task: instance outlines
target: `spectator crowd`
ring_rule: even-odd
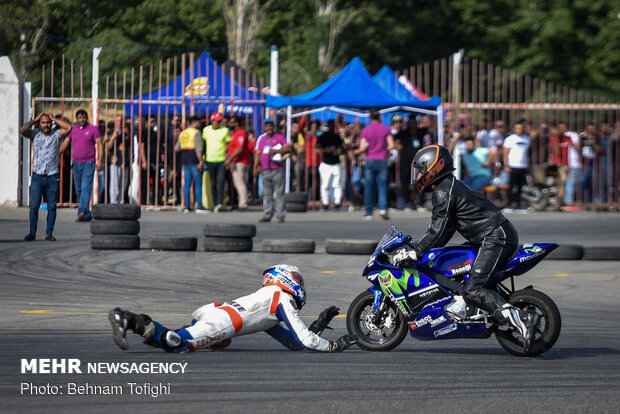
[[[225,116],[218,112],[204,116],[193,116],[183,120],[179,115],[154,116],[138,119],[117,115],[94,126],[89,124],[87,111],[77,110],[75,124],[60,148],[62,155],[60,167],[61,185],[59,203],[79,202],[78,221],[88,221],[92,178],[96,174],[96,201],[110,203],[135,203],[157,206],[176,206],[186,212],[215,213],[232,209],[243,211],[253,204],[263,204],[263,221],[270,221],[273,216],[284,222],[286,207],[283,199],[286,168],[290,164],[290,191],[308,192],[308,208],[327,210],[351,210],[364,207],[364,219],[372,219],[376,205],[379,217],[389,219],[388,209],[425,209],[425,196],[410,191],[411,163],[418,149],[439,141],[435,118],[410,113],[393,115],[387,126],[378,112],[371,112],[369,119],[346,122],[343,115],[324,122],[306,117],[296,119],[291,128],[291,143],[286,143],[286,123],[266,118],[261,131],[253,131],[248,116]],[[620,120],[613,125],[589,123],[583,131],[571,131],[565,122],[533,124],[525,119],[509,124],[500,119],[493,122],[485,117],[476,123],[470,116],[460,115],[457,122],[449,113],[444,126],[444,144],[456,158],[456,175],[472,188],[483,192],[508,211],[526,211],[531,206],[525,189],[546,182],[546,191],[553,187],[549,208],[565,210],[605,206],[617,202]],[[69,120],[60,120],[55,128],[59,128]]]

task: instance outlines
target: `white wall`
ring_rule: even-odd
[[[18,203],[19,183],[19,149],[21,138],[19,134],[20,120],[20,93],[21,83],[16,70],[7,56],[1,56],[0,61],[0,206],[16,207]]]

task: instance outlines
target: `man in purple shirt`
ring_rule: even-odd
[[[102,168],[103,150],[100,131],[97,127],[88,122],[88,115],[85,110],[79,109],[76,113],[77,124],[72,129],[66,140],[62,144],[60,152],[63,152],[70,142],[73,142],[72,158],[73,158],[73,175],[77,196],[79,200],[78,215],[77,221],[89,221],[92,219],[89,207],[92,190],[95,169],[100,172]]]
[[[257,139],[254,161],[254,176],[256,177],[262,173],[263,187],[263,217],[259,220],[262,222],[269,222],[273,216],[274,204],[273,195],[275,189],[275,207],[276,217],[279,222],[284,222],[286,212],[285,208],[284,191],[285,178],[284,171],[284,155],[290,153],[292,149],[291,145],[287,144],[286,139],[280,134],[274,132],[274,122],[271,118],[264,121],[264,133]]]
[[[372,220],[375,198],[375,182],[378,188],[378,194],[379,214],[384,219],[389,219],[388,212],[387,192],[388,176],[387,155],[390,150],[395,148],[393,139],[390,128],[381,123],[378,111],[372,111],[370,116],[371,118],[371,124],[363,129],[361,133],[360,148],[354,153],[358,154],[365,153],[366,162],[364,175],[365,179],[364,191],[365,205],[366,210],[364,220]]]

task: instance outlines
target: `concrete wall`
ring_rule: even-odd
[[[22,96],[22,82],[10,59],[3,55],[0,59],[0,206],[16,207],[21,200],[20,187],[20,154],[21,138],[19,132],[19,128],[21,124],[20,110],[23,103]]]

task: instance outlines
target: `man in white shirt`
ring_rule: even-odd
[[[523,133],[523,125],[521,121],[514,125],[514,133],[506,138],[503,143],[504,153],[504,170],[510,173],[510,187],[508,195],[508,202],[510,207],[519,209],[521,202],[521,187],[526,184],[526,175],[528,171],[529,164],[528,159],[528,150],[531,144],[528,136]]]

